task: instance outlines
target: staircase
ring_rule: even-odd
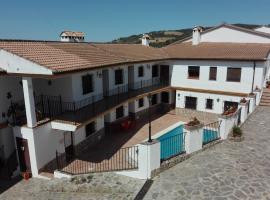
[[[266,88],[263,90],[263,94],[261,98],[260,105],[261,106],[270,106],[270,89]]]

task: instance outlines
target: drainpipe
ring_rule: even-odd
[[[253,61],[253,77],[252,84],[251,93],[253,93],[254,86],[255,72],[256,65],[256,61]]]

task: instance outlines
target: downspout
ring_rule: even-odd
[[[253,77],[252,84],[251,93],[253,93],[254,86],[255,72],[256,65],[256,61],[253,61]]]

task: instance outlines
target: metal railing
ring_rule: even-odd
[[[218,121],[204,125],[203,130],[203,145],[207,144],[216,140],[220,139],[220,126],[221,122],[219,121]]]
[[[80,122],[84,121],[118,105],[129,99],[137,96],[144,93],[148,93],[160,88],[165,87],[169,85],[169,81],[164,81],[159,78],[155,78],[148,80],[144,80],[120,86],[114,89],[109,90],[105,90],[104,93],[96,94],[82,100],[69,102],[67,101],[63,101],[61,96],[53,96],[43,95],[35,96],[35,106],[36,110],[37,120],[40,121],[46,118],[53,119],[57,118],[67,120],[74,122]],[[14,115],[16,125],[20,125],[21,123],[17,123],[18,116]],[[22,102],[24,106],[24,102],[22,101]],[[25,113],[24,116],[25,119]]]
[[[131,147],[127,147],[119,149],[118,151],[109,158],[98,162],[91,161],[80,159],[75,157],[71,158],[72,156],[64,154],[60,155],[57,151],[56,154],[56,161],[57,169],[62,172],[74,175],[101,172],[115,171],[128,170],[137,169],[138,167],[138,146],[133,146]]]
[[[181,132],[176,134],[159,140],[160,142],[161,158],[161,162],[162,162],[169,159],[181,154],[185,152],[185,133],[183,132]]]

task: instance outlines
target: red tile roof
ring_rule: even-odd
[[[198,45],[194,45],[190,42],[185,42],[187,43],[182,43],[169,46],[163,49],[168,53],[169,57],[173,59],[185,59],[192,60],[190,59],[213,60],[246,60],[253,61],[266,60],[268,56],[270,49],[270,44],[263,44],[241,43],[201,43]]]
[[[249,44],[227,43],[202,43],[196,46],[192,46],[191,43],[182,43],[158,49],[141,45],[129,44],[103,44],[81,43],[70,43],[46,41],[29,41],[7,40],[0,40],[0,48],[36,63],[53,71],[53,73],[61,73],[110,66],[125,64],[131,64],[141,62],[159,61],[163,60],[178,59],[197,59],[248,60],[264,60],[267,58],[270,48],[270,44]]]

